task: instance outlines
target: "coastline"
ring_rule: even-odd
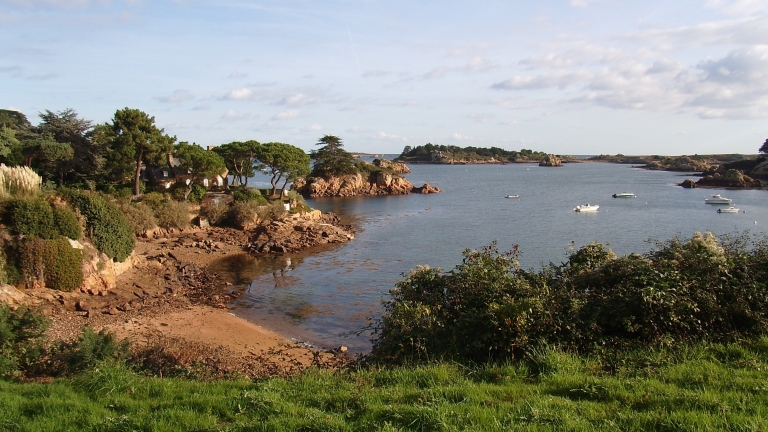
[[[291,341],[274,331],[235,315],[228,304],[240,295],[230,281],[208,269],[211,264],[226,257],[244,253],[250,233],[228,228],[194,228],[172,233],[170,237],[137,239],[133,267],[117,277],[116,286],[105,294],[70,293],[66,296],[52,290],[40,290],[27,296],[51,297],[55,302],[47,314],[51,320],[48,336],[49,340],[73,341],[85,326],[97,332],[103,329],[113,332],[118,338],[130,340],[134,349],[160,351],[174,359],[179,366],[188,367],[202,364],[212,373],[237,373],[252,377],[291,375],[313,366],[340,368],[349,361],[343,350],[322,352]],[[203,239],[215,247],[200,247]]]

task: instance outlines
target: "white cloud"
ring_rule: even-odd
[[[294,93],[284,97],[276,103],[279,105],[285,105],[295,107],[300,107],[308,105],[317,102],[314,98],[305,93],[300,92]]]
[[[495,116],[492,114],[487,113],[483,113],[479,114],[474,113],[472,114],[467,117],[474,121],[480,123],[486,123]]]
[[[225,97],[225,99],[234,100],[248,100],[253,97],[255,93],[252,89],[248,88],[241,88],[239,89],[235,89],[230,91]]]
[[[283,120],[292,119],[297,117],[301,114],[299,110],[286,110],[277,114],[272,117],[272,120]]]
[[[166,128],[171,129],[200,129],[200,125],[195,123],[185,122],[181,122],[183,123],[177,123],[166,125]]]
[[[454,141],[472,141],[475,139],[472,137],[463,135],[456,132],[455,131],[452,135],[451,133],[450,139]]]
[[[237,121],[245,119],[249,117],[248,113],[244,113],[233,110],[230,109],[223,114],[221,118],[226,121]]]
[[[159,97],[155,97],[158,101],[166,103],[176,103],[194,99],[194,97],[189,91],[181,89],[174,90],[174,92],[167,96]]]
[[[313,132],[322,130],[323,128],[321,125],[317,124],[313,124],[313,125],[301,128],[301,131],[306,132]]]
[[[407,141],[407,138],[399,136],[398,135],[388,134],[384,132],[380,132],[375,136],[379,139],[389,141],[399,142],[403,142]]]

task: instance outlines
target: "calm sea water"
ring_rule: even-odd
[[[237,315],[276,331],[287,337],[328,348],[346,344],[353,353],[370,350],[368,335],[341,337],[365,325],[368,317],[376,317],[388,292],[405,273],[421,264],[450,270],[461,261],[463,249],[477,249],[495,240],[500,250],[508,250],[519,244],[521,267],[529,268],[563,261],[570,250],[594,241],[608,244],[617,255],[651,250],[648,239],[665,240],[678,235],[689,238],[694,232],[733,233],[763,233],[768,231],[768,191],[684,189],[675,185],[686,178],[677,173],[636,169],[626,165],[582,163],[547,169],[533,164],[451,166],[413,165],[407,179],[419,186],[426,182],[444,189],[441,194],[354,198],[332,198],[308,200],[310,207],[337,212],[357,227],[356,239],[351,242],[319,251],[288,256],[260,258],[241,256],[228,258],[218,263],[217,270],[230,274],[247,293],[235,303]],[[704,199],[716,192],[729,197],[742,214],[717,214],[717,206],[704,204]],[[575,213],[574,206],[587,203],[601,205],[598,213]],[[611,195],[619,192],[634,192],[637,199],[613,199]],[[506,199],[505,195],[519,195],[519,199]]]

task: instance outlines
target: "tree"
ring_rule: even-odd
[[[354,174],[356,170],[354,162],[354,157],[348,152],[343,149],[342,140],[338,137],[331,135],[326,135],[321,138],[317,144],[323,147],[311,153],[311,157],[315,162],[312,171],[312,175],[319,177],[327,177],[344,175],[349,174]]]
[[[234,183],[247,186],[248,178],[253,176],[256,169],[261,169],[261,166],[255,167],[254,165],[257,161],[257,155],[260,150],[260,143],[254,140],[242,142],[234,142],[220,145],[212,150],[223,158],[227,168],[233,175]]]
[[[194,179],[187,184],[188,188],[183,199],[187,200],[192,190],[194,182],[219,175],[225,175],[227,170],[224,159],[218,154],[213,151],[206,150],[194,143],[181,142],[175,146],[174,155],[179,163],[179,167],[188,171]]]
[[[61,149],[68,148],[68,158],[48,158],[49,168],[53,170],[59,185],[63,185],[66,176],[73,180],[79,180],[99,176],[103,163],[102,151],[94,143],[91,138],[91,132],[94,126],[90,120],[79,118],[77,112],[70,108],[56,113],[49,110],[39,114],[42,121],[37,127],[38,132],[51,137],[56,143],[60,144]]]
[[[156,127],[154,118],[137,109],[124,108],[116,111],[109,131],[101,130],[97,131],[102,137],[107,139],[106,145],[108,149],[106,155],[113,174],[120,178],[124,179],[128,177],[129,173],[133,172],[133,195],[140,195],[140,180],[142,165],[149,167],[161,165],[167,156],[172,153],[176,137],[165,135],[163,130]]]
[[[282,197],[288,182],[294,180],[300,176],[309,174],[310,170],[310,157],[301,149],[292,145],[278,142],[262,143],[258,158],[264,165],[262,170],[266,175],[271,175],[272,195],[276,194],[278,184],[281,179],[285,179],[281,190]]]
[[[766,139],[766,140],[761,147],[760,146],[759,152],[764,154],[768,154],[768,139]]]
[[[7,157],[10,153],[12,148],[20,144],[19,140],[15,136],[15,130],[6,126],[0,126],[0,156]]]

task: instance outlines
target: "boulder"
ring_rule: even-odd
[[[681,184],[682,187],[685,188],[697,188],[698,186],[694,180],[692,179],[685,179]]]
[[[402,162],[395,162],[385,159],[376,159],[373,161],[373,165],[383,168],[391,169],[395,172],[399,174],[406,174],[411,172],[407,165]]]
[[[697,186],[714,187],[750,188],[762,187],[762,181],[755,179],[743,174],[740,170],[734,169],[728,169],[723,173],[717,172],[711,175],[707,175],[697,182]]]
[[[432,186],[427,183],[426,183],[420,188],[415,188],[413,192],[425,194],[434,193],[440,193],[442,190],[439,188]]]
[[[544,159],[540,161],[539,166],[543,166],[554,167],[562,166],[562,160],[557,156],[553,154],[548,154]]]
[[[13,306],[17,306],[25,303],[27,299],[27,295],[13,286],[6,284],[0,284],[0,303],[4,303]]]
[[[755,178],[764,179],[768,179],[768,159],[758,165],[750,171],[749,176]]]
[[[303,195],[311,197],[341,197],[362,196],[395,195],[409,194],[414,192],[416,188],[405,178],[381,172],[374,172],[365,177],[361,173],[338,177],[332,177],[328,179],[318,178],[311,179],[308,184],[305,179],[299,179],[293,184],[292,189],[297,191]]]

